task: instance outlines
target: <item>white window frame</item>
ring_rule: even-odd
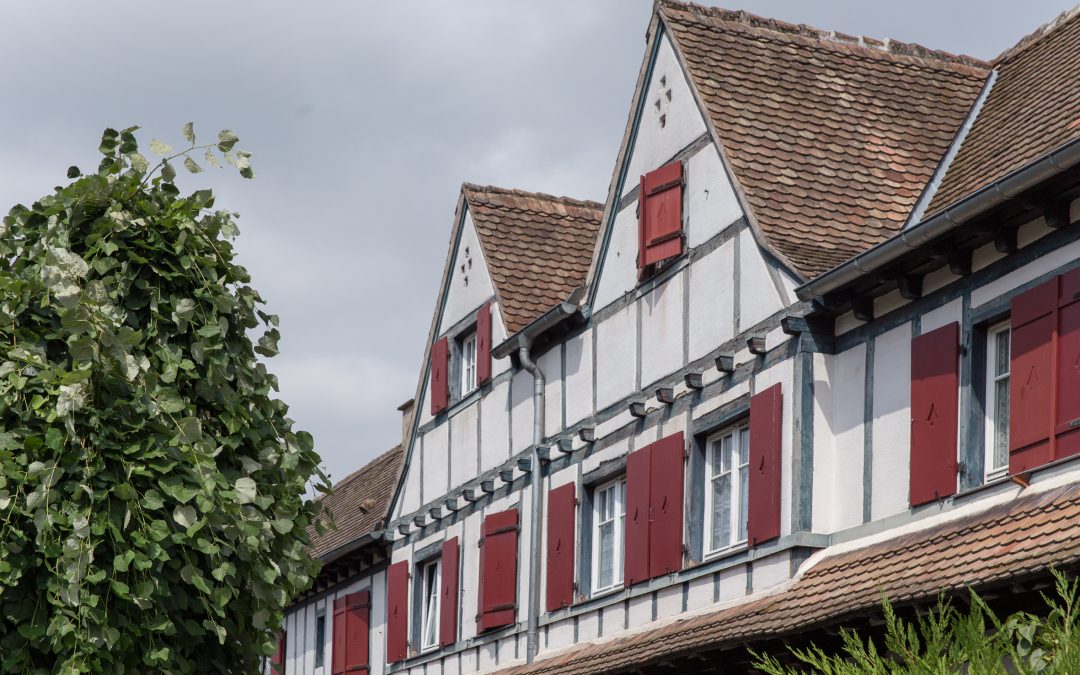
[[[705,505],[703,531],[705,556],[709,556],[745,546],[747,542],[746,529],[747,531],[748,502],[744,500],[743,490],[738,472],[742,469],[747,470],[747,481],[749,477],[749,428],[745,423],[725,428],[709,436],[705,443]],[[714,495],[713,482],[725,474],[717,472],[713,448],[716,443],[722,443],[725,437],[731,437],[730,457],[730,467],[727,473],[731,475],[730,518],[731,541],[726,544],[718,545],[713,541],[713,531]],[[747,445],[746,462],[740,463],[739,458],[740,444],[745,441]]]
[[[625,505],[626,483],[624,476],[596,487],[593,491],[592,528],[592,590],[594,594],[612,590],[622,586],[625,549]],[[611,584],[600,586],[600,557],[601,545],[600,530],[603,524],[613,523],[612,572]],[[613,499],[613,515],[602,520],[601,505],[601,494],[611,491]]]
[[[464,336],[460,341],[461,349],[460,355],[461,373],[461,395],[464,396],[476,388],[477,382],[477,336],[475,330]]]
[[[421,581],[421,633],[420,638],[422,652],[439,647],[440,629],[439,622],[440,616],[441,559],[437,558],[420,565]]]
[[[1002,422],[1008,427],[1009,406],[1005,406],[1005,420],[996,419],[997,405],[997,382],[1004,381],[1007,389],[1011,372],[1011,321],[1005,321],[987,328],[986,335],[985,368],[986,377],[985,384],[985,429],[984,433],[985,459],[984,471],[987,481],[1008,475],[1008,441],[1006,441],[1006,460],[1004,466],[994,467],[996,431]],[[999,336],[1004,333],[1008,336],[1010,352],[1010,360],[1006,362],[1007,370],[1003,373],[996,372],[997,361],[996,356]]]

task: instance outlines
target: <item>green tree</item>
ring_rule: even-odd
[[[899,617],[888,600],[883,598],[885,633],[880,640],[860,637],[855,631],[844,629],[841,634],[842,645],[839,653],[830,653],[815,644],[805,648],[788,648],[798,666],[783,665],[776,657],[752,652],[755,668],[770,675],[796,675],[809,672],[831,675],[951,675],[956,673],[1025,675],[1080,674],[1080,595],[1076,580],[1055,571],[1055,594],[1042,596],[1047,612],[1039,614],[1018,611],[1001,621],[983,599],[971,590],[968,611],[961,611],[942,597],[929,612],[910,621]]]
[[[235,213],[213,209],[214,197],[208,189],[183,196],[175,185],[175,161],[195,173],[203,170],[192,156],[217,167],[223,159],[251,178],[250,154],[236,149],[237,136],[224,130],[212,144],[198,146],[190,123],[184,127],[185,148],[178,152],[155,140],[149,147],[163,158],[152,166],[139,151],[133,129],[105,131],[99,149],[104,157],[95,172],[84,176],[73,166],[67,173],[72,182],[29,206],[15,205],[0,227],[0,668],[7,672],[180,673],[251,672],[270,651],[287,602],[310,584],[318,565],[305,553],[306,531],[319,506],[305,497],[310,482],[327,489],[309,433],[293,431],[286,405],[273,397],[278,383],[257,358],[277,353],[278,318],[266,313],[245,269],[234,263]],[[263,331],[254,345],[249,331]]]

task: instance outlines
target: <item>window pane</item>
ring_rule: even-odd
[[[601,526],[599,532],[600,538],[597,588],[606,588],[614,583],[613,577],[614,571],[613,560],[614,562],[614,523],[609,522]]]
[[[726,474],[713,480],[712,486],[713,490],[712,501],[712,546],[713,550],[730,545],[731,541],[731,474]]]
[[[739,433],[739,464],[744,465],[748,463],[749,459],[749,429],[742,429]]]
[[[994,375],[1001,375],[1009,372],[1010,344],[1010,330],[1004,330],[996,334],[996,354]]]
[[[723,448],[721,454],[721,469],[723,473],[731,470],[731,456],[732,436],[728,435],[723,438],[722,442]]]
[[[1009,425],[1009,378],[1006,377],[995,382],[995,391],[993,465],[992,469],[999,469],[1008,465]]]
[[[738,516],[738,541],[743,541],[747,539],[748,501],[748,466],[745,464],[738,469],[739,479],[739,494],[740,500]],[[743,434],[744,438],[747,435]]]
[[[319,615],[316,620],[315,639],[315,667],[318,668],[322,667],[324,663],[325,645],[325,613]]]

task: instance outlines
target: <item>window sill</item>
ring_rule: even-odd
[[[689,262],[689,254],[685,251],[673,260],[664,269],[657,272],[652,275],[638,284],[635,290],[635,297],[639,298],[654,290],[674,276],[680,271],[688,266]]]
[[[739,553],[749,550],[748,541],[744,540],[730,546],[712,551],[704,554],[702,562],[710,562],[714,560],[721,559],[728,555]]]

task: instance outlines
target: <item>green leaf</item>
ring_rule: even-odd
[[[149,169],[149,163],[145,156],[137,152],[131,152],[127,156],[132,166],[137,172],[145,174]]]
[[[194,507],[189,505],[185,505],[181,506],[177,506],[173,512],[173,518],[175,522],[185,529],[190,527],[195,521],[197,517],[197,513]]]
[[[154,489],[148,489],[143,495],[141,502],[144,509],[155,510],[162,508],[164,504],[161,493]]]
[[[199,490],[184,483],[181,478],[175,476],[171,476],[160,481],[159,486],[163,492],[171,498],[182,503],[187,503],[199,493]]]
[[[238,497],[238,502],[243,503],[249,503],[255,500],[257,493],[257,485],[253,479],[249,477],[243,477],[236,480],[234,487]]]
[[[202,172],[203,170],[194,160],[189,157],[185,157],[184,161],[184,165],[187,170],[193,174]]]
[[[181,396],[177,390],[169,388],[165,388],[159,390],[155,398],[159,406],[163,412],[170,414],[181,412],[187,407],[187,403]]]
[[[208,148],[205,152],[204,158],[207,163],[213,167],[218,168],[221,166],[220,162],[212,150]]]
[[[200,421],[194,417],[185,417],[179,421],[180,443],[190,444],[194,443],[202,438],[202,426]]]
[[[119,134],[115,129],[107,128],[104,132],[99,147],[99,152],[105,155],[112,155],[115,151],[117,147],[117,141]]]
[[[219,141],[217,146],[220,152],[225,153],[230,152],[238,141],[238,138],[233,131],[227,129],[221,131],[219,134]]]
[[[196,140],[195,135],[193,129],[193,122],[188,122],[183,126],[182,131],[183,136],[190,144],[194,145]]]
[[[170,183],[175,179],[176,173],[175,169],[168,161],[164,161],[162,167],[161,174],[162,178],[165,182]]]
[[[150,150],[155,154],[163,157],[169,155],[173,152],[173,148],[167,144],[157,139],[152,139],[149,145]]]
[[[82,175],[80,169],[76,166],[70,166],[67,171],[67,178],[73,179],[77,178]]]

